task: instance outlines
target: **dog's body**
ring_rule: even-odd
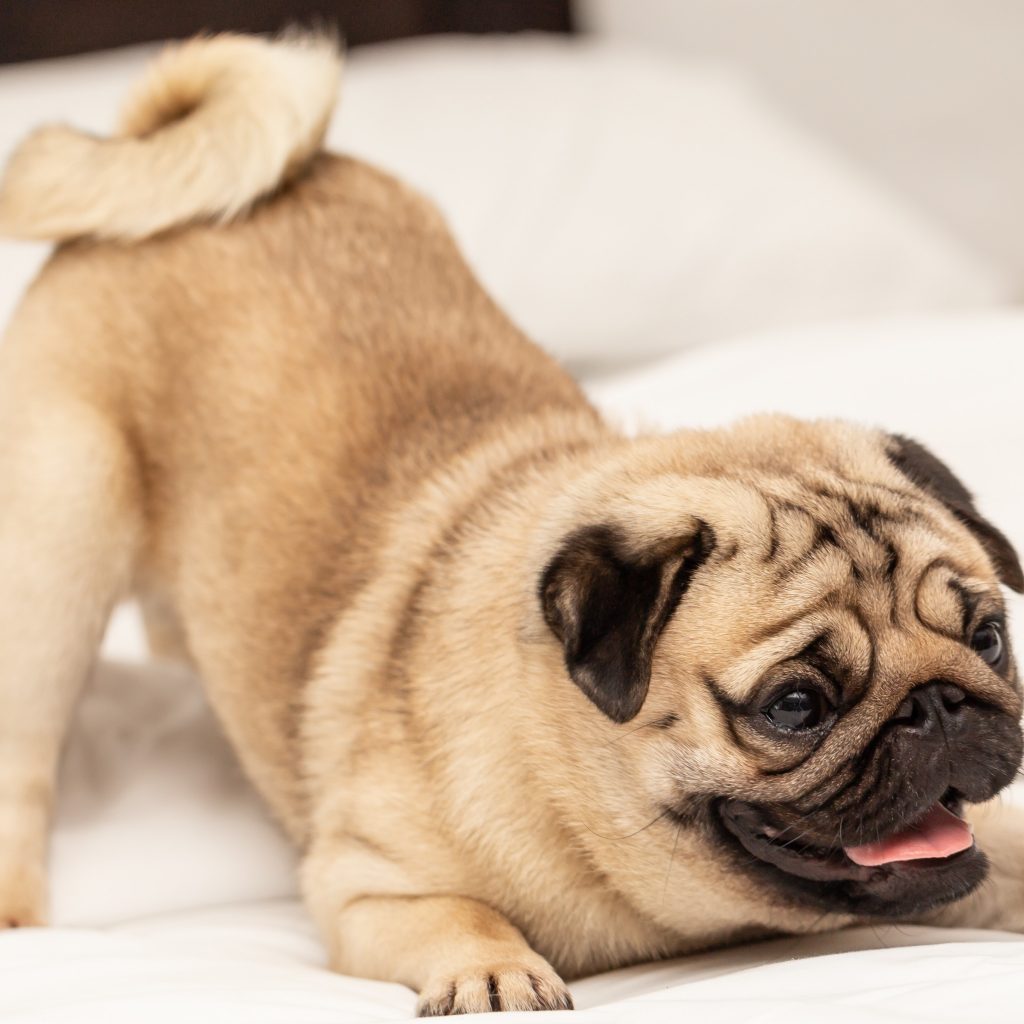
[[[847,425],[762,418],[728,431],[626,440],[603,423],[568,376],[518,332],[478,286],[432,206],[390,178],[355,161],[313,153],[328,110],[315,109],[230,202],[216,189],[177,208],[174,222],[237,211],[289,176],[296,180],[231,224],[185,226],[137,244],[79,241],[60,249],[23,301],[0,355],[0,910],[12,925],[41,919],[46,820],[61,736],[113,603],[131,589],[141,597],[154,650],[193,661],[246,770],[304,853],[304,888],[338,969],[402,981],[420,990],[423,1012],[567,1005],[564,976],[773,932],[829,929],[863,918],[918,916],[946,904],[945,919],[1024,928],[1024,871],[1014,866],[1015,820],[990,824],[996,886],[976,891],[985,862],[968,850],[928,875],[846,866],[821,888],[774,847],[762,858],[756,843],[805,819],[812,840],[863,859],[935,801],[986,800],[1012,777],[1020,758],[1020,696],[1012,660],[981,662],[977,634],[1002,615],[997,580],[1024,586],[1014,554],[939,463],[911,443]],[[34,152],[25,150],[0,195],[0,224],[23,233],[141,238],[168,227],[136,196],[114,222],[73,201],[33,221]],[[831,694],[830,729],[765,731],[763,680],[797,663]],[[898,806],[876,756],[895,721],[929,744],[942,726],[949,774],[937,789],[900,734],[882,753],[907,758],[919,806]],[[181,96],[150,86],[161,113],[135,112],[159,151],[161,131],[201,131],[205,85]],[[268,44],[216,39],[180,52],[169,81],[194,59],[234,67]],[[751,807],[771,807],[776,824],[746,829]],[[861,822],[840,809],[852,792]],[[842,847],[843,822],[861,846]]]

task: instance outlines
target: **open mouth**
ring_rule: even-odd
[[[729,837],[751,856],[787,878],[781,879],[813,902],[840,910],[854,909],[861,913],[900,913],[908,909],[919,910],[963,896],[984,878],[986,861],[975,845],[969,824],[961,817],[961,800],[953,789],[908,825],[869,842],[852,845],[818,846],[801,835],[799,828],[780,828],[761,806],[728,799],[717,804],[718,817]],[[805,883],[827,883],[815,887]]]

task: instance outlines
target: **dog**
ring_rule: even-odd
[[[323,38],[214,36],[168,49],[129,102],[118,136],[101,141],[62,127],[41,128],[15,151],[0,187],[0,229],[60,243],[12,318],[0,358],[0,921],[13,928],[44,921],[47,824],[62,738],[114,602],[137,595],[154,652],[195,666],[244,769],[302,853],[302,889],[337,970],[414,987],[421,1015],[572,1007],[565,978],[738,941],[890,919],[1024,930],[1024,826],[988,802],[1015,777],[1021,760],[1021,697],[1000,585],[1024,591],[1019,557],[945,465],[915,441],[848,423],[759,416],[726,429],[627,438],[600,418],[572,379],[515,327],[475,280],[433,205],[365,163],[321,151],[341,66],[335,47]]]

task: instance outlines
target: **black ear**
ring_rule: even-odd
[[[975,535],[988,554],[1002,582],[1017,592],[1024,592],[1024,573],[1018,555],[1004,534],[984,518],[975,507],[972,495],[944,463],[918,442],[900,435],[890,435],[888,454],[891,462],[912,482],[938,499]]]
[[[619,724],[630,720],[639,712],[648,691],[655,644],[695,573],[713,549],[714,537],[711,528],[702,523],[695,532],[658,551],[640,555],[630,552],[624,534],[611,526],[594,526],[580,529],[569,536],[542,576],[539,593],[545,620],[563,645],[566,666],[572,679],[599,709]]]

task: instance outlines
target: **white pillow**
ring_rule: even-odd
[[[352,53],[329,143],[380,163],[433,196],[445,210],[471,261],[497,298],[528,332],[577,369],[602,368],[751,330],[845,316],[990,304],[1007,296],[1007,289],[987,267],[779,119],[737,76],[721,68],[684,65],[608,44],[530,36],[506,38],[436,38],[358,50]],[[143,48],[0,69],[0,160],[16,141],[42,120],[64,120],[98,132],[110,131],[119,102],[153,50]],[[0,243],[0,325],[45,253],[45,247]]]
[[[603,368],[754,330],[850,316],[984,305],[1008,298],[1009,290],[991,270],[845,164],[788,125],[735,74],[719,66],[676,63],[619,45],[539,37],[419,40],[354,52],[330,142],[391,169],[438,200],[486,285],[527,332],[577,369]]]

